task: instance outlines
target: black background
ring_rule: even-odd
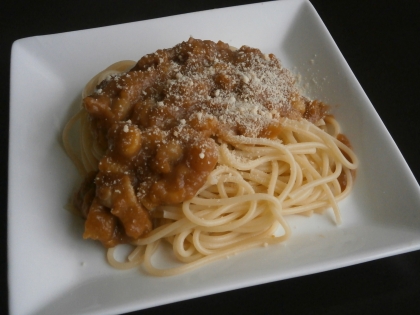
[[[366,1],[344,0],[329,1],[313,0],[312,2],[351,68],[403,154],[418,182],[420,178],[419,148],[420,142],[420,4],[419,0],[399,1]],[[240,314],[244,313],[265,314],[420,314],[420,251],[405,254],[340,269],[199,298],[136,312],[129,314]],[[1,36],[0,53],[1,91],[0,108],[0,173],[1,177],[0,188],[0,254],[1,278],[0,313],[7,315],[7,167],[10,55],[12,42],[20,38],[111,25],[215,8],[258,2],[234,0],[182,1],[109,0],[99,1],[3,1],[0,5],[0,26]]]

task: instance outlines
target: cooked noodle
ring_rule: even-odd
[[[133,241],[134,249],[124,262],[119,262],[114,256],[115,247],[108,249],[107,258],[110,264],[117,269],[129,269],[141,264],[148,273],[158,276],[166,276],[179,274],[248,249],[286,241],[290,237],[291,231],[285,217],[294,214],[310,215],[314,213],[323,213],[327,208],[332,208],[336,223],[341,224],[341,218],[338,202],[348,196],[353,186],[353,171],[358,167],[358,159],[351,149],[336,138],[340,131],[337,121],[331,116],[327,116],[322,120],[314,124],[304,119],[296,120],[284,118],[282,122],[282,130],[277,139],[256,138],[231,135],[225,138],[222,143],[218,143],[219,157],[216,168],[210,173],[205,184],[193,198],[178,205],[160,205],[154,212],[162,223],[145,236]],[[95,143],[89,130],[88,117],[86,110],[82,108],[68,123],[63,132],[63,141],[67,152],[82,176],[97,169],[99,160],[104,153]],[[172,246],[174,256],[183,264],[174,268],[160,269],[152,265],[152,258],[161,241],[168,241]],[[83,97],[92,93],[99,82],[111,74],[128,71],[136,62],[125,61],[114,64],[94,77],[86,86],[83,92]],[[71,130],[80,127],[80,155],[72,148],[69,139]],[[338,178],[343,172],[346,176],[347,182],[343,191]]]

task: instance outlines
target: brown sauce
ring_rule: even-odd
[[[87,179],[76,196],[75,205],[87,219],[84,237],[98,240],[108,247],[142,237],[153,229],[152,220],[154,209],[160,205],[178,204],[193,197],[216,165],[218,158],[217,143],[230,133],[252,137],[275,138],[281,131],[281,118],[317,120],[326,115],[327,107],[321,102],[308,100],[298,94],[292,74],[281,65],[274,55],[264,55],[257,49],[244,46],[234,51],[225,43],[190,39],[170,49],[159,50],[140,59],[130,71],[109,77],[98,85],[95,92],[83,100],[83,104],[89,115],[92,135],[106,153],[99,162],[98,172]]]

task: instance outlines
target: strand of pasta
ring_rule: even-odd
[[[75,124],[81,120],[81,116],[83,115],[83,111],[79,110],[66,124],[63,131],[62,136],[62,140],[64,148],[67,154],[70,158],[81,176],[85,176],[86,174],[84,166],[82,162],[76,153],[73,149],[70,143],[70,137],[71,129],[74,128]]]

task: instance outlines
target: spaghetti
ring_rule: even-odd
[[[353,186],[354,172],[358,165],[357,157],[347,144],[334,117],[327,114],[327,106],[320,102],[307,99],[298,92],[290,72],[282,67],[274,55],[264,55],[258,50],[244,46],[236,50],[221,42],[202,41],[193,38],[170,49],[160,50],[135,62],[125,61],[114,64],[93,78],[83,90],[83,107],[64,128],[63,139],[66,150],[85,179],[74,199],[74,205],[86,220],[84,237],[99,240],[108,248],[107,258],[110,264],[120,270],[142,265],[149,274],[160,276],[175,275],[250,248],[282,242],[292,234],[284,216],[295,214],[311,215],[332,208],[337,224],[341,222],[338,202],[348,196]],[[152,257],[162,240],[172,245],[174,255],[183,265],[168,269],[159,269],[152,264]],[[134,248],[123,263],[115,259],[115,246],[123,243],[133,244]],[[76,153],[70,144],[69,133],[80,122],[80,152]]]

